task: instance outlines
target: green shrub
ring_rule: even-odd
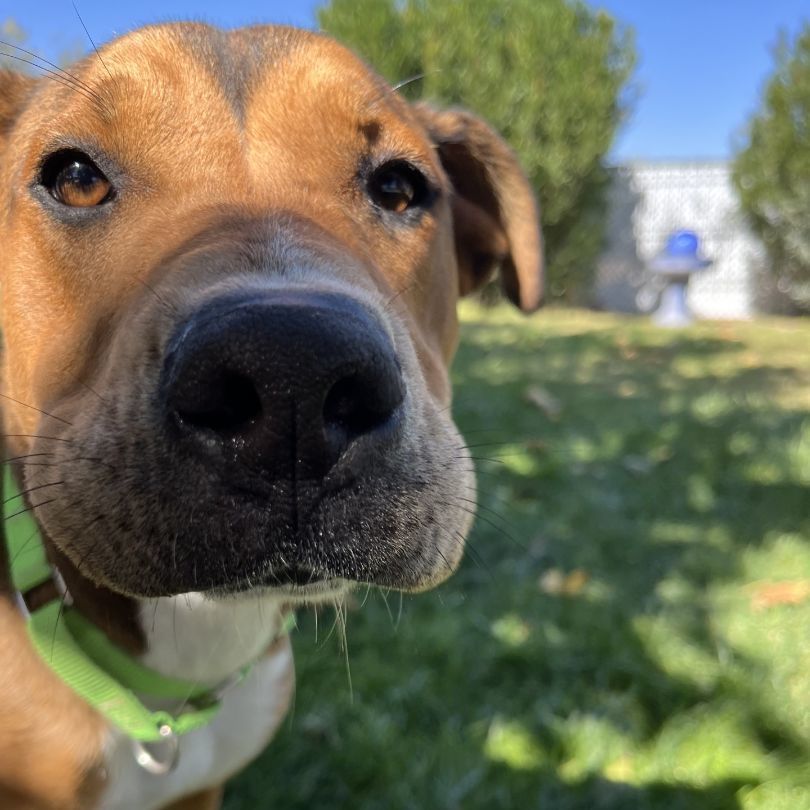
[[[595,259],[602,245],[604,222],[604,194],[608,181],[602,161],[628,108],[627,82],[635,62],[630,33],[619,29],[608,13],[593,11],[582,3],[559,0],[333,0],[317,12],[322,28],[357,51],[394,85],[415,76],[423,77],[403,87],[404,95],[467,107],[488,119],[517,151],[539,195],[548,264],[548,293],[552,299],[582,300],[589,288]]]

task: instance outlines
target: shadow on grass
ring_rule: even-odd
[[[513,803],[516,792],[527,794],[540,782],[544,785],[536,803],[528,807],[555,810],[646,810],[650,808],[666,808],[670,810],[738,810],[740,806],[737,796],[746,783],[735,780],[722,781],[703,788],[656,783],[649,783],[640,788],[599,778],[592,778],[576,783],[562,783],[555,772],[549,771],[517,776],[506,768],[492,775],[493,782],[504,786],[489,806],[507,809],[522,806]]]
[[[729,810],[740,808],[741,788],[769,780],[810,758],[810,717],[798,717],[784,685],[775,686],[771,657],[791,655],[789,640],[762,655],[736,642],[732,626],[748,605],[740,594],[754,555],[768,553],[782,538],[808,536],[807,489],[799,472],[810,446],[800,441],[809,419],[792,395],[808,383],[807,371],[771,343],[757,355],[757,338],[724,337],[722,327],[669,336],[630,322],[563,335],[555,324],[522,326],[485,319],[468,326],[455,369],[457,420],[478,461],[481,513],[459,574],[436,592],[408,600],[399,625],[376,596],[351,618],[349,640],[355,695],[349,699],[342,657],[313,643],[314,619],[304,617],[297,644],[300,713],[268,753],[229,790],[226,808],[548,808],[552,810],[603,808]]]

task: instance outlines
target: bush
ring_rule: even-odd
[[[806,23],[792,46],[784,40],[776,50],[776,68],[766,87],[761,110],[753,117],[749,125],[747,142],[735,159],[733,177],[744,211],[753,229],[764,242],[779,291],[787,295],[799,311],[810,312],[810,23]]]
[[[602,162],[628,106],[626,87],[635,59],[629,32],[619,30],[610,15],[592,10],[582,3],[561,0],[334,0],[317,12],[322,28],[360,53],[393,84],[418,76],[423,77],[404,86],[403,94],[466,107],[488,119],[516,149],[536,189],[541,203],[548,271],[549,297],[569,301],[582,300],[589,287],[604,231],[604,206],[607,176]]]

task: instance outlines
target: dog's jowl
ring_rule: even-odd
[[[448,368],[457,340],[456,301],[499,270],[506,294],[525,311],[537,307],[542,293],[537,205],[511,151],[485,123],[467,112],[409,104],[343,47],[323,36],[278,26],[226,32],[198,24],[148,27],[118,39],[72,68],[70,80],[0,72],[0,268],[6,531],[0,617],[0,807],[42,809],[217,807],[223,782],[260,752],[283,717],[292,693],[293,664],[284,621],[297,604],[338,598],[358,582],[416,592],[436,585],[457,567],[471,520],[472,464],[451,418]]]

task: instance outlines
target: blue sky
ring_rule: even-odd
[[[606,9],[635,30],[639,64],[635,80],[640,92],[634,114],[620,134],[613,151],[613,158],[727,158],[751,111],[756,108],[764,80],[772,66],[771,50],[781,29],[794,36],[803,20],[810,20],[810,0],[597,0],[592,4]],[[229,27],[256,22],[280,22],[314,27],[316,2],[291,2],[287,0],[231,0],[225,3],[214,0],[140,0],[137,4],[104,0],[77,0],[77,5],[93,37],[98,43],[143,23],[169,19],[202,19]],[[49,59],[86,41],[70,0],[3,0],[0,21],[12,15],[28,33],[32,44]]]

